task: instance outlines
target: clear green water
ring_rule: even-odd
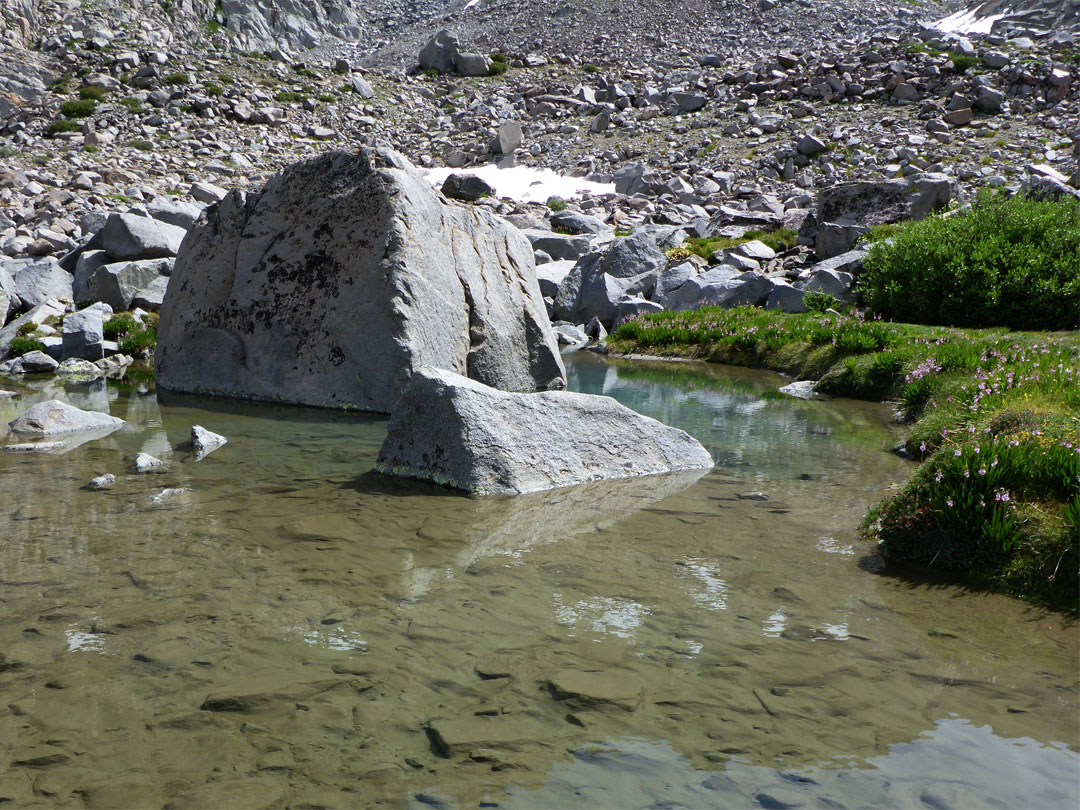
[[[573,389],[611,395],[702,439],[721,466],[707,475],[652,477],[513,498],[472,500],[370,473],[385,427],[384,419],[163,396],[139,386],[36,388],[0,405],[4,422],[38,399],[54,396],[127,419],[132,427],[62,455],[0,455],[0,807],[1076,807],[1079,798],[1078,639],[1074,621],[1007,598],[880,576],[854,530],[866,508],[910,469],[885,450],[895,441],[885,408],[854,402],[802,402],[775,396],[779,376],[703,366],[613,363],[580,355],[568,361]],[[182,447],[194,422],[230,437],[230,444],[196,464]],[[166,474],[129,477],[124,463],[140,449],[171,461]],[[106,471],[120,478],[112,491],[90,492],[85,481]]]

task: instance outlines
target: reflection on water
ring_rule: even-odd
[[[699,437],[721,465],[709,474],[642,478],[511,498],[467,499],[422,484],[382,479],[371,473],[386,421],[377,418],[188,398],[157,398],[148,383],[36,389],[0,406],[5,421],[37,399],[56,397],[127,419],[130,427],[58,455],[0,454],[0,796],[15,806],[64,807],[663,806],[1075,806],[1077,802],[1077,637],[1071,620],[1003,597],[878,578],[859,567],[866,550],[854,531],[865,509],[911,469],[884,450],[894,442],[885,408],[863,403],[790,400],[774,394],[784,381],[772,374],[701,366],[612,363],[584,355],[568,362],[572,388],[609,395]],[[230,438],[228,445],[196,464],[185,444],[195,422]],[[140,450],[170,461],[162,475],[128,476],[125,463]],[[119,476],[112,490],[91,493],[84,484],[105,471]]]

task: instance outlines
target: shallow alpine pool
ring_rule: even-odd
[[[130,428],[58,455],[0,453],[0,800],[17,807],[583,807],[1076,807],[1079,800],[1078,631],[1074,619],[1008,598],[882,576],[856,529],[866,509],[912,470],[887,450],[898,439],[885,407],[850,401],[804,402],[775,393],[787,381],[768,373],[703,365],[611,361],[585,354],[566,358],[572,389],[604,394],[695,435],[719,464],[713,472],[609,482],[515,498],[468,499],[423,485],[381,479],[371,472],[387,423],[380,418],[155,394],[151,382],[68,385],[32,382],[0,406],[4,423],[35,401],[54,397],[127,419]],[[194,423],[229,437],[229,444],[196,464],[183,446]],[[129,476],[124,464],[140,450],[170,461],[167,473]],[[93,493],[84,484],[104,471],[118,474],[115,488]]]

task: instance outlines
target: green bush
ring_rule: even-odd
[[[15,357],[19,357],[33,351],[45,351],[45,346],[39,340],[26,336],[16,336],[11,341],[8,351],[10,356]]]
[[[141,326],[131,315],[123,314],[115,316],[104,322],[102,330],[104,338],[111,340],[115,340],[123,335],[137,332]]]
[[[279,91],[275,96],[275,100],[281,103],[290,103],[301,102],[304,98],[304,94],[293,91]]]
[[[208,97],[219,97],[223,95],[223,88],[219,85],[212,82],[206,82],[204,85],[204,89]]]
[[[809,291],[804,294],[803,303],[806,308],[809,312],[823,313],[830,308],[835,308],[839,302],[835,297],[828,293],[819,291]]]
[[[156,345],[156,327],[148,327],[142,331],[136,332],[118,341],[118,348],[121,353],[134,357],[145,357],[152,353]]]
[[[46,128],[45,132],[47,136],[52,136],[60,133],[73,132],[77,132],[81,130],[82,125],[77,121],[66,119],[58,119],[51,122]]]
[[[568,207],[568,203],[563,199],[556,197],[552,197],[547,202],[547,207],[553,212],[560,212],[566,210]]]
[[[138,113],[142,111],[143,107],[137,98],[131,97],[127,97],[120,99],[119,104],[124,107],[129,111],[133,113]]]
[[[87,85],[79,89],[79,96],[81,100],[102,101],[106,96],[106,92],[104,88],[94,85]]]
[[[154,150],[154,145],[151,141],[143,139],[135,139],[126,142],[126,146],[145,152],[149,152]]]
[[[1046,203],[1019,196],[1008,199],[982,195],[971,208],[952,216],[937,216],[902,226],[889,243],[873,243],[857,288],[861,301],[880,316],[912,323],[974,327],[1002,326],[1017,329],[1069,329],[1077,327],[1080,292],[1080,202],[1071,199]]]
[[[508,69],[509,65],[504,61],[492,61],[488,71],[488,76],[496,76],[505,73]]]
[[[982,62],[978,56],[971,55],[971,56],[958,53],[950,53],[950,59],[952,63],[954,72],[962,73],[972,68],[981,66]]]
[[[61,114],[71,119],[85,118],[93,114],[97,101],[93,99],[80,99],[67,101],[62,104],[60,108]]]
[[[173,86],[185,85],[189,83],[189,77],[187,73],[183,72],[173,72],[162,78],[162,84]]]

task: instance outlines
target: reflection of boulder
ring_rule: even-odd
[[[638,511],[689,488],[707,474],[708,470],[691,470],[659,476],[591,482],[578,486],[522,495],[513,498],[477,499],[472,501],[468,524],[468,544],[456,557],[457,565],[464,569],[477,560],[499,554],[514,554],[540,543],[554,543],[567,538],[608,528]]]

